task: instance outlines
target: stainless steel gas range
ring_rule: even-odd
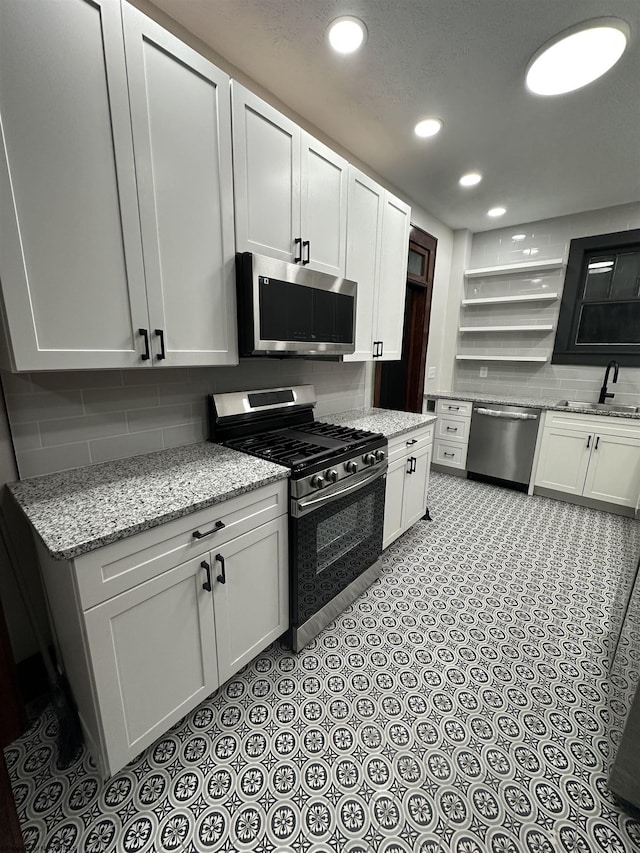
[[[294,650],[299,651],[379,576],[381,564],[387,460],[387,441],[384,435],[316,421],[313,412],[316,401],[313,385],[210,395],[210,440],[291,468],[290,487],[289,558],[290,564],[290,641]]]

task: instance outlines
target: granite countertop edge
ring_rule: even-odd
[[[539,408],[544,410],[583,414],[636,420],[640,420],[640,413],[595,410],[576,406],[562,406],[548,398],[538,398],[516,397],[509,395],[497,395],[489,393],[449,391],[447,392],[429,392],[424,395],[426,399],[449,399],[473,402],[484,402],[497,404]]]
[[[232,489],[224,493],[215,495],[210,498],[139,522],[93,539],[89,539],[74,546],[58,550],[48,542],[37,528],[33,528],[44,546],[53,559],[67,561],[86,554],[105,546],[169,522],[178,519],[268,485],[288,477],[290,471],[284,471],[280,474],[276,474],[263,478],[249,485]],[[20,505],[28,520],[30,520],[25,508]],[[12,484],[7,484],[10,489]]]
[[[367,408],[363,409],[355,409],[320,417],[323,421],[384,434],[387,439],[391,439],[403,434],[430,424],[437,420],[437,416],[433,413],[417,413],[375,408]]]
[[[210,443],[150,453],[10,483],[6,486],[48,553],[56,560],[70,560],[105,546],[289,477],[288,468]]]

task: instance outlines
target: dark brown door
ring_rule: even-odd
[[[379,407],[421,413],[423,404],[425,369],[437,239],[413,225],[410,234],[402,355],[399,361],[377,363],[376,370],[374,404]]]

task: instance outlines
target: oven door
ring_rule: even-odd
[[[382,467],[345,486],[338,483],[335,488],[292,502],[290,565],[292,646],[297,652],[370,585],[380,572],[379,560],[382,548],[386,479],[386,464]]]

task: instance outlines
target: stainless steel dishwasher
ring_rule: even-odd
[[[467,472],[527,485],[530,479],[536,442],[541,409],[478,403],[473,405],[467,456]]]

